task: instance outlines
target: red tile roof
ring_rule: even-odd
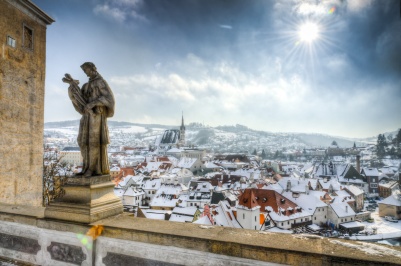
[[[254,188],[247,188],[242,194],[239,198],[239,204],[250,209],[251,209],[257,206],[261,207],[260,211],[265,212],[267,206],[270,206],[274,211],[278,213],[280,208],[285,210],[285,212],[281,214],[288,216],[292,214],[297,211],[298,205],[293,202],[287,198],[277,192],[273,190],[260,189]]]

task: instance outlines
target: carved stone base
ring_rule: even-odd
[[[62,198],[50,203],[45,210],[45,217],[47,218],[86,223],[92,223],[101,219],[119,214],[123,212],[123,206],[121,201],[114,193],[114,184],[111,180],[110,175],[104,175],[100,176],[95,176],[88,178],[81,176],[77,176],[69,178],[64,186],[65,194]]]

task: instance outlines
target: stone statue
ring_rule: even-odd
[[[69,74],[66,74],[62,81],[70,84],[68,90],[69,96],[76,111],[82,115],[80,122],[78,138],[77,139],[83,159],[83,168],[81,173],[86,177],[109,174],[110,170],[108,161],[107,146],[110,143],[107,122],[107,118],[114,116],[115,103],[114,96],[108,84],[97,71],[96,66],[90,62],[85,62],[81,67],[85,74],[89,77],[89,81],[79,88],[79,81],[73,79]]]

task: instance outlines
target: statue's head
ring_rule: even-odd
[[[85,63],[81,65],[82,70],[83,70],[88,77],[94,77],[97,73],[97,69],[95,65],[91,62],[85,62]]]

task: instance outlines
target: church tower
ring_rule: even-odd
[[[185,146],[185,129],[184,122],[183,113],[182,115],[182,123],[180,127],[180,134],[179,145],[181,146]]]

